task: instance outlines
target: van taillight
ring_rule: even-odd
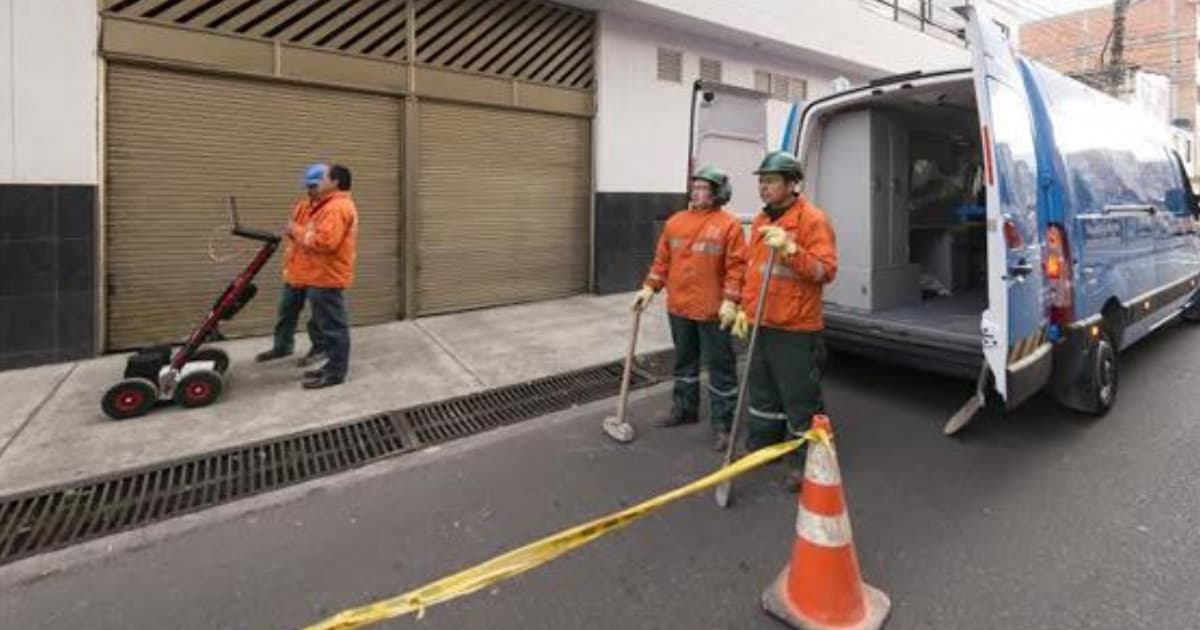
[[[1073,294],[1071,280],[1072,275],[1068,244],[1061,226],[1051,225],[1047,231],[1044,269],[1049,291],[1049,319],[1052,324],[1063,325],[1070,323],[1073,319]]]

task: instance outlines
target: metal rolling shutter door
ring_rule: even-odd
[[[422,102],[419,107],[417,213],[414,218],[417,232],[417,304],[420,315],[560,297],[586,291],[591,184],[590,153],[590,123],[588,119],[462,105]]]
[[[351,319],[356,325],[397,319],[401,300],[399,245],[401,241],[400,152],[401,103],[396,99],[353,92],[115,64],[108,70],[106,194],[107,345],[111,350],[180,339],[196,324],[227,282],[247,263],[257,244],[227,236],[226,197],[236,194],[243,224],[281,232],[293,203],[301,193],[299,177],[303,164],[322,158],[346,164],[353,172],[353,191],[360,213],[359,248],[355,286],[348,294]],[[258,277],[259,296],[222,329],[230,335],[263,334],[272,328],[280,282],[281,250]],[[221,252],[237,254],[220,264],[208,258],[210,235]]]

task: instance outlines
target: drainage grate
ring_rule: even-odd
[[[573,372],[510,387],[414,407],[403,412],[421,444],[431,444],[450,440],[614,395],[619,392],[622,365],[611,365],[605,367]],[[631,387],[643,386],[652,381],[646,375],[636,372],[631,375]]]
[[[619,389],[622,365],[609,364],[377,415],[337,425],[106,476],[0,498],[0,564],[90,540],[360,466],[367,463],[616,395]],[[665,378],[657,368],[668,363],[668,352],[641,357],[630,386],[636,388],[648,386]]]

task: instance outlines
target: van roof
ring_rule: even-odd
[[[848,96],[865,93],[882,94],[884,88],[898,84],[911,84],[915,82],[926,83],[936,83],[938,79],[955,78],[961,78],[971,75],[973,71],[969,66],[932,72],[916,71],[887,76],[872,80],[865,85],[834,93],[818,98],[806,104],[800,117],[799,128],[803,129],[812,110],[832,100],[844,98]],[[793,153],[798,150],[800,138],[798,133],[792,148]]]

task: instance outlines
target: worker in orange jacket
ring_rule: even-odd
[[[284,283],[277,308],[278,314],[273,334],[273,348],[256,355],[255,362],[267,362],[293,355],[294,339],[300,315],[304,307],[306,291],[303,286],[296,286],[288,282],[288,263],[293,257],[293,247],[289,244],[285,245],[283,272]],[[293,205],[289,221],[299,222],[312,211],[313,206],[321,200],[319,190],[321,182],[325,179],[329,166],[323,163],[315,163],[306,167],[302,181],[307,194]],[[298,367],[306,368],[325,360],[325,352],[315,318],[310,314],[306,327],[310,343],[309,351],[297,363]]]
[[[820,382],[825,359],[823,304],[823,288],[836,277],[838,261],[834,231],[826,214],[796,190],[803,179],[802,169],[793,155],[780,151],[767,154],[758,170],[760,196],[766,206],[753,220],[741,309],[732,323],[733,335],[745,340],[756,315],[757,296],[766,276],[769,250],[777,251],[748,379],[750,401],[746,447],[753,451],[806,431],[813,415],[824,411]],[[786,482],[789,488],[796,489],[803,478],[798,458],[792,458]]]
[[[643,310],[655,293],[665,287],[668,294],[667,306],[675,351],[673,404],[670,414],[657,424],[666,427],[697,422],[700,398],[700,369],[702,361],[709,373],[710,413],[715,436],[714,450],[723,450],[727,447],[737,394],[735,358],[731,337],[722,330],[721,322],[728,326],[736,316],[745,267],[745,243],[740,218],[722,209],[733,193],[727,175],[713,166],[698,169],[691,181],[689,209],[675,213],[668,221],[658,243],[653,265],[634,303],[634,309]]]
[[[358,219],[356,206],[351,196],[351,172],[341,164],[327,167],[316,184],[315,199],[309,203],[302,203],[286,228],[285,279],[288,286],[303,289],[305,298],[310,304],[327,360],[323,367],[305,373],[304,388],[315,389],[343,383],[347,375],[350,347],[349,323],[343,292],[353,284],[357,245]]]

